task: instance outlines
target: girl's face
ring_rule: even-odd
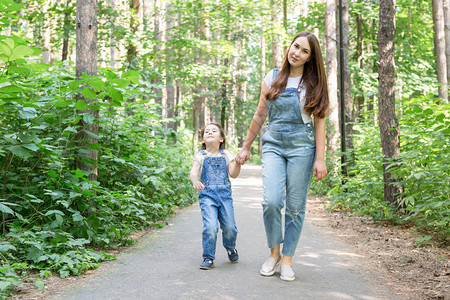
[[[289,49],[288,54],[288,60],[291,66],[291,67],[296,68],[301,67],[310,59],[311,55],[311,51],[309,43],[307,37],[301,36],[303,37],[298,37],[292,44]]]
[[[219,149],[220,145],[220,143],[224,141],[224,140],[221,135],[220,129],[216,126],[212,124],[210,124],[205,128],[203,137],[203,141],[207,146],[211,146],[215,148],[217,145],[217,149]]]

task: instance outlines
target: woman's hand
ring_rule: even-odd
[[[246,148],[242,148],[238,154],[236,156],[235,161],[240,164],[243,165],[250,157],[250,151],[247,149]]]
[[[316,160],[315,164],[314,165],[314,174],[316,178],[316,182],[319,181],[324,178],[327,174],[327,168],[325,162],[322,160]]]

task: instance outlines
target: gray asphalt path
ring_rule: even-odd
[[[358,266],[357,261],[363,258],[356,254],[325,228],[313,226],[307,214],[302,235],[294,259],[293,268],[296,273],[296,281],[288,282],[280,281],[278,271],[274,276],[266,277],[259,275],[259,268],[270,253],[266,245],[260,201],[262,193],[260,166],[245,164],[242,169],[240,177],[232,181],[238,234],[237,248],[240,255],[239,263],[230,265],[220,237],[218,242],[214,269],[207,271],[197,268],[202,260],[201,234],[202,226],[200,211],[197,203],[182,210],[174,217],[170,219],[168,226],[150,231],[134,246],[121,253],[114,261],[104,263],[94,274],[79,278],[75,283],[52,295],[47,299],[362,299],[369,300],[398,298],[385,291],[376,288],[376,284],[365,279],[364,274],[371,274],[372,270],[365,270]]]

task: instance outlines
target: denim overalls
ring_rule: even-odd
[[[208,157],[205,151],[201,150],[204,159],[200,181],[204,184],[205,188],[199,192],[199,201],[203,223],[202,241],[203,249],[203,258],[215,259],[215,255],[218,227],[217,221],[219,221],[222,232],[223,246],[228,250],[234,250],[236,245],[237,229],[235,222],[231,185],[228,176],[227,166],[224,151],[220,148],[221,157]]]
[[[305,214],[306,201],[312,178],[313,165],[315,160],[315,138],[314,129],[311,123],[304,124],[301,114],[299,100],[296,88],[287,88],[285,92],[279,95],[276,100],[267,100],[268,106],[269,123],[267,126],[267,130],[262,139],[263,187],[263,215],[267,239],[269,248],[273,248],[284,242],[282,254],[290,257],[294,255],[301,232]],[[284,206],[284,199],[286,199],[284,239],[283,239],[281,210]],[[273,71],[273,79],[277,76],[278,70]],[[305,89],[303,82],[298,89]]]

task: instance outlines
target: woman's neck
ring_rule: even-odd
[[[304,70],[303,66],[296,68],[292,68],[291,66],[289,77],[298,77],[302,75],[303,73],[303,68]]]

